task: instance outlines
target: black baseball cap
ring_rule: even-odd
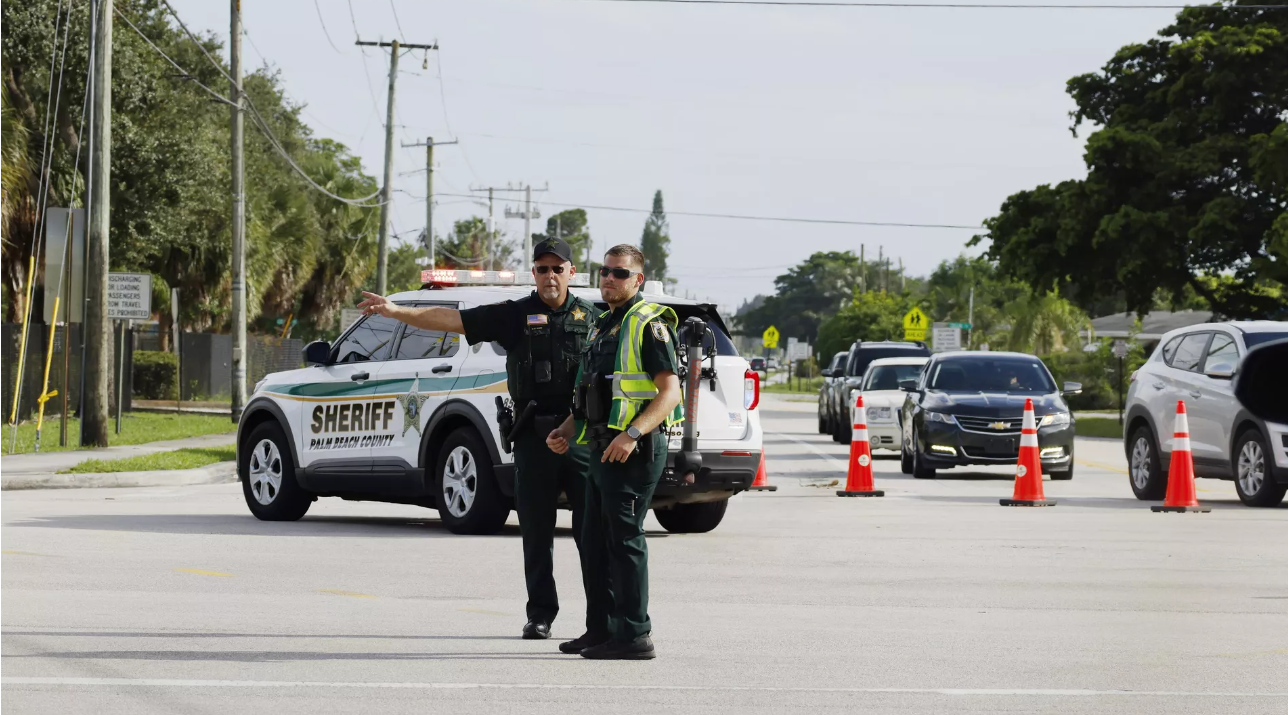
[[[543,255],[548,254],[553,254],[566,261],[571,262],[572,251],[570,245],[565,241],[557,237],[553,237],[543,240],[535,245],[532,258],[534,262]]]

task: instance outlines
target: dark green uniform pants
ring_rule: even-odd
[[[667,458],[667,439],[655,436],[653,440],[655,461],[650,464],[639,450],[624,463],[602,463],[602,450],[592,450],[590,456],[590,478],[587,488],[586,516],[582,540],[583,563],[586,570],[588,609],[588,630],[610,635],[614,641],[625,643],[649,633],[647,548],[643,524]],[[607,610],[592,623],[591,612]]]
[[[572,509],[573,535],[578,547],[582,566],[583,585],[588,584],[586,554],[582,540],[583,520],[589,451],[586,445],[573,445],[563,456],[552,453],[545,443],[545,434],[538,434],[530,427],[515,441],[514,454],[516,467],[515,486],[515,505],[520,525],[524,557],[525,577],[528,597],[526,612],[529,619],[552,623],[559,610],[558,599],[553,571],[553,553],[558,497],[564,491]]]

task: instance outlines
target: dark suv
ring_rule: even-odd
[[[839,383],[844,383],[844,367],[848,354],[847,350],[835,354],[829,364],[820,371],[823,378],[820,388],[818,406],[818,434],[830,434],[835,430],[834,423],[835,417],[831,411],[832,401],[831,397],[833,388]]]
[[[850,443],[852,427],[850,420],[849,406],[853,394],[860,386],[868,365],[874,360],[884,358],[930,356],[931,352],[923,342],[893,342],[889,341],[873,342],[855,341],[848,352],[844,366],[844,375],[833,373],[833,383],[830,390],[829,413],[832,419],[832,436],[835,442]]]

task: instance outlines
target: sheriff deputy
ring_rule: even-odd
[[[536,417],[511,433],[516,468],[515,505],[520,525],[527,593],[527,621],[522,630],[523,639],[549,639],[551,625],[560,610],[553,571],[553,543],[559,494],[564,492],[572,509],[573,532],[581,557],[584,587],[589,585],[587,554],[582,538],[589,458],[589,447],[580,445],[557,454],[546,446],[544,438],[570,414],[577,370],[598,312],[592,303],[572,295],[567,288],[575,272],[569,244],[557,237],[539,242],[533,252],[535,291],[526,298],[481,306],[461,311],[445,308],[417,308],[395,305],[382,296],[364,292],[365,299],[357,306],[366,313],[390,317],[421,329],[462,333],[470,344],[496,341],[506,350],[507,387],[517,413],[534,401]],[[604,621],[604,613],[593,613],[596,602],[588,589],[587,629]]]

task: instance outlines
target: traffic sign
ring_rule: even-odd
[[[970,330],[972,327],[971,323],[963,322],[948,322],[945,326],[966,330]]]
[[[1112,351],[1116,357],[1121,359],[1126,357],[1128,353],[1128,346],[1125,340],[1118,339],[1113,342]]]
[[[912,340],[925,341],[927,330],[929,326],[929,321],[926,315],[919,308],[914,307],[904,316],[903,323],[905,340]]]
[[[962,349],[961,333],[961,329],[956,327],[938,327],[933,328],[933,347],[936,352],[956,351]]]
[[[776,327],[771,325],[766,329],[762,335],[762,343],[765,348],[773,349],[777,348],[780,334]]]
[[[151,304],[151,274],[110,272],[108,284],[107,317],[111,319],[150,320],[152,316]]]

